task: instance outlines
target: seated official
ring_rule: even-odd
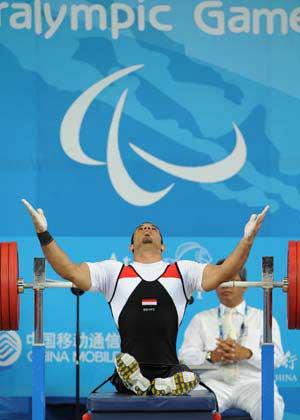
[[[238,408],[247,411],[254,420],[261,420],[261,344],[263,340],[263,311],[252,307],[248,306],[243,296],[247,288],[227,287],[218,287],[216,290],[220,303],[218,307],[198,313],[191,321],[185,333],[183,344],[179,352],[179,360],[189,366],[208,365],[216,368],[201,374],[201,380],[215,392],[219,404],[220,412],[232,407]],[[279,326],[273,317],[273,329],[274,357],[275,367],[280,366],[284,361],[284,355],[281,343]],[[274,384],[274,420],[282,420],[284,411],[284,402],[278,391],[276,384]],[[237,281],[246,281],[246,271],[244,267],[233,279]],[[221,260],[216,264],[222,264],[225,260]]]

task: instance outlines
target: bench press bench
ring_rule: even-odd
[[[89,419],[94,420],[151,420],[155,419],[164,420],[192,420],[199,419],[204,420],[209,420],[213,419],[213,414],[216,408],[214,397],[211,393],[205,390],[196,390],[185,396],[144,396],[146,397],[126,394],[100,392],[91,394],[87,400],[87,408],[90,414]],[[241,410],[231,409],[224,413],[227,420],[232,419],[250,419],[249,415]]]

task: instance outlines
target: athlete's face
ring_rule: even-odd
[[[161,235],[158,227],[151,223],[143,223],[137,227],[134,233],[133,238],[133,242],[131,245],[132,252],[133,251],[139,248],[144,248],[144,247],[156,249],[163,251],[165,247],[162,243]]]
[[[246,290],[246,288],[232,287],[218,287],[216,290],[219,299],[221,303],[228,307],[234,307],[236,306],[243,301],[243,297],[244,293]],[[232,280],[237,281],[242,281],[242,280],[239,274],[236,274],[232,279]]]

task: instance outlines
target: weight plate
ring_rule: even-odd
[[[1,321],[1,330],[9,330],[10,325],[9,302],[9,271],[8,264],[9,250],[8,243],[1,243],[1,254],[0,273],[0,277],[1,281],[0,285],[1,289],[0,313]]]
[[[17,243],[12,241],[9,245],[9,297],[10,319],[10,330],[18,330],[19,326],[20,307],[20,303],[17,284],[19,276],[18,263],[18,256]]]
[[[287,297],[288,327],[290,329],[295,329],[297,324],[297,241],[290,241],[288,245],[288,297]]]

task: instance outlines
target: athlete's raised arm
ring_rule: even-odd
[[[260,214],[252,214],[244,229],[244,236],[237,246],[221,265],[215,265],[209,264],[205,267],[203,275],[202,286],[206,291],[212,290],[218,287],[222,283],[226,281],[230,281],[233,277],[244,265],[247,259],[255,237],[260,228],[270,206],[266,206]]]
[[[34,209],[30,203],[26,200],[22,199],[23,203],[27,209],[31,217],[44,254],[47,260],[59,276],[72,282],[77,287],[83,290],[89,290],[91,286],[90,272],[87,264],[83,263],[78,264],[71,261],[67,254],[60,248],[48,231],[48,224],[42,209]]]

